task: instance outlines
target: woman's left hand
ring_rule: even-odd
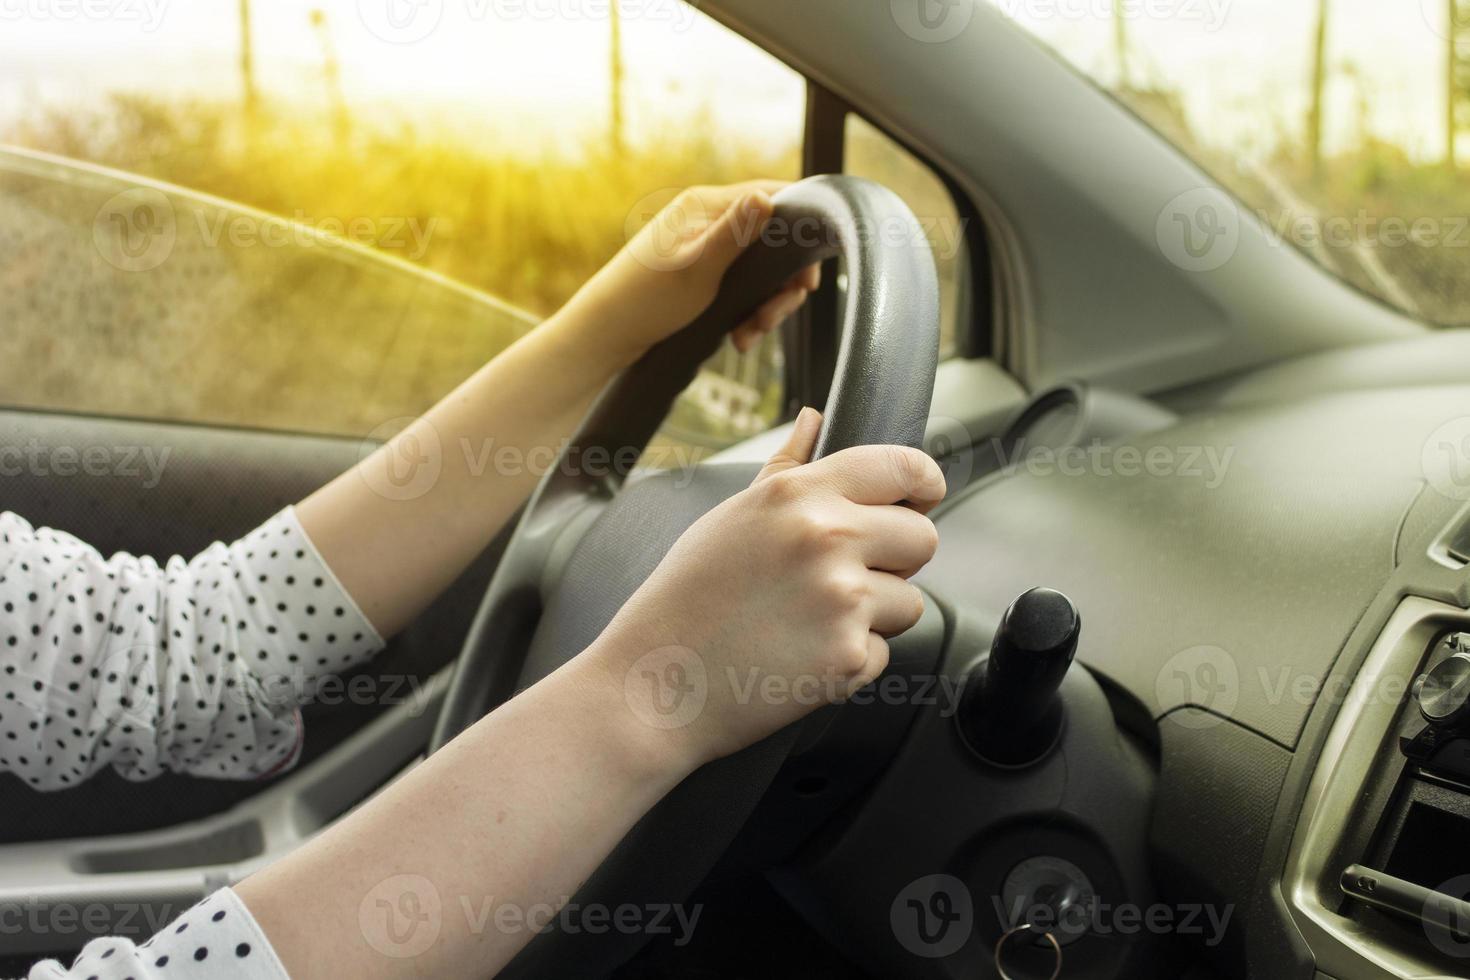
[[[773,213],[771,194],[786,185],[783,181],[762,180],[724,186],[688,188],[634,232],[625,247],[570,300],[557,318],[570,318],[592,347],[619,364],[630,364],[650,347],[690,323],[712,303],[728,266],[763,232]],[[812,265],[792,276],[775,293],[762,299],[750,317],[731,333],[736,349],[745,351],[801,307],[808,294],[819,285],[820,266]],[[628,217],[630,225],[642,219],[636,212]]]

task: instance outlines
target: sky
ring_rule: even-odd
[[[342,90],[350,104],[398,112],[493,124],[497,138],[525,138],[538,131],[563,134],[607,120],[610,35],[607,0],[256,0],[251,4],[257,81],[267,96],[325,103],[322,33],[310,23],[313,9],[326,12],[326,32],[341,67]],[[0,0],[0,118],[33,105],[87,101],[103,90],[238,97],[239,15],[235,0]],[[634,133],[652,110],[680,119],[708,106],[721,127],[768,133],[773,142],[793,143],[799,136],[805,87],[799,76],[678,0],[621,0],[629,124]],[[52,4],[95,3],[107,15],[64,17],[49,11]]]
[[[310,26],[311,10],[324,9],[348,101],[390,114],[430,114],[463,121],[497,141],[551,139],[605,121],[609,31],[604,0],[254,0],[253,17],[258,79],[266,92],[287,99],[324,102],[321,35]],[[1116,78],[1112,3],[1123,3],[1135,78],[1164,82],[1182,93],[1194,128],[1204,139],[1246,155],[1265,153],[1279,131],[1298,132],[1306,109],[1312,33],[1319,0],[989,0],[1104,84]],[[38,104],[94,101],[101,91],[116,90],[229,97],[238,95],[238,8],[233,0],[0,0],[0,119]],[[657,113],[676,119],[708,106],[718,125],[752,139],[791,142],[800,131],[801,80],[679,0],[622,0],[632,136]],[[1330,0],[1327,149],[1350,144],[1367,130],[1426,158],[1442,153],[1445,0]]]

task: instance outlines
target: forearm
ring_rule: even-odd
[[[777,182],[756,181],[724,188],[691,188],[653,219],[553,317],[492,361],[402,433],[297,507],[300,519],[325,560],[381,635],[388,637],[414,618],[486,545],[530,493],[592,401],[613,376],[649,348],[685,326],[710,305],[727,269],[770,219]],[[731,335],[742,351],[787,318],[818,283],[816,266],[800,272],[769,297],[752,296],[752,313]]]
[[[623,700],[621,682],[593,650],[492,713],[364,807],[293,855],[247,879],[237,888],[295,980],[319,977],[490,976],[505,964],[555,909],[574,892],[636,820],[694,767],[669,736],[639,722]],[[396,910],[432,910],[436,903],[440,914],[418,935],[405,938],[407,919],[396,922],[399,933],[390,936],[388,915]],[[425,949],[418,949],[435,926],[438,936]]]
[[[410,621],[476,557],[532,491],[598,393],[627,359],[601,339],[603,312],[594,302],[578,298],[482,368],[414,423],[363,461],[297,505],[298,517],[324,559],[381,635],[388,637]]]

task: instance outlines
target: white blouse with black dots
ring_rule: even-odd
[[[278,771],[296,761],[304,737],[298,708],[320,678],[358,665],[382,648],[382,640],[332,574],[289,508],[229,546],[217,542],[189,561],[174,556],[162,568],[154,560],[118,554],[109,559],[70,535],[32,526],[12,513],[0,513],[0,769],[14,772],[38,790],[63,789],[110,765],[128,779],[145,780],[167,770],[217,778],[254,778]],[[105,980],[224,977],[246,980],[287,980],[286,972],[259,927],[233,891],[226,888],[210,896],[141,946],[117,937],[89,942],[70,968],[50,959],[31,969],[30,980]]]
[[[101,937],[87,944],[69,969],[53,959],[40,962],[31,969],[28,980],[197,980],[224,978],[231,980],[289,980],[289,976],[258,925],[233,891],[225,888],[204,899],[141,946],[122,939]]]
[[[96,550],[66,533],[32,526],[13,513],[0,513],[0,771],[11,771],[40,790],[67,789],[109,764],[128,779],[145,780],[167,770],[207,777],[237,779],[267,776],[295,762],[303,736],[299,708],[321,677],[357,666],[382,648],[382,640],[322,560],[289,507],[233,544],[214,543],[190,561],[174,556],[161,568],[154,560],[119,553],[106,560]]]

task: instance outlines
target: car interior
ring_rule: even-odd
[[[808,247],[751,247],[704,316],[613,382],[565,452],[657,443],[750,297],[812,260],[826,263],[822,291],[781,332],[772,423],[730,439],[686,472],[640,466],[597,475],[558,467],[490,550],[365,669],[394,692],[370,704],[326,697],[307,708],[304,755],[293,771],[247,784],[170,775],[138,784],[110,774],[53,794],[0,774],[0,907],[100,908],[162,919],[300,845],[477,719],[584,649],[692,521],[749,483],[802,404],[826,406],[822,452],[875,441],[923,446],[942,464],[950,493],[934,514],[940,551],[917,578],[928,603],[872,691],[693,774],[637,825],[572,901],[702,908],[694,934],[544,932],[502,975],[536,977],[1288,978],[1350,980],[1470,975],[1470,577],[1470,336],[1396,308],[1287,242],[1167,137],[989,3],[706,0],[697,11],[801,74],[805,92],[800,181],[776,195],[777,214],[824,229]],[[0,383],[0,444],[15,456],[54,447],[134,447],[141,468],[61,481],[25,468],[4,472],[2,507],[111,551],[166,557],[234,538],[354,464],[393,427],[373,428],[534,325],[535,316],[439,273],[349,242],[221,248],[203,230],[255,210],[199,190],[19,145],[0,149]],[[854,171],[847,134],[868,126],[932,176],[963,235],[938,273],[910,204],[877,174]],[[85,325],[149,319],[176,354],[142,361],[140,395],[119,411],[107,395],[125,350],[101,350]],[[205,369],[193,380],[251,415],[180,419],[168,375],[188,371],[203,321],[237,348],[238,364]],[[155,265],[100,218],[163,202],[173,220],[169,259]],[[79,949],[89,934],[1,928],[0,974]],[[330,364],[331,384],[309,385],[264,373],[275,359]],[[299,431],[298,418],[345,410],[358,435]],[[300,326],[328,315],[352,326],[348,350]],[[910,229],[903,242],[861,234],[864,226]],[[94,928],[127,928],[111,910]]]

